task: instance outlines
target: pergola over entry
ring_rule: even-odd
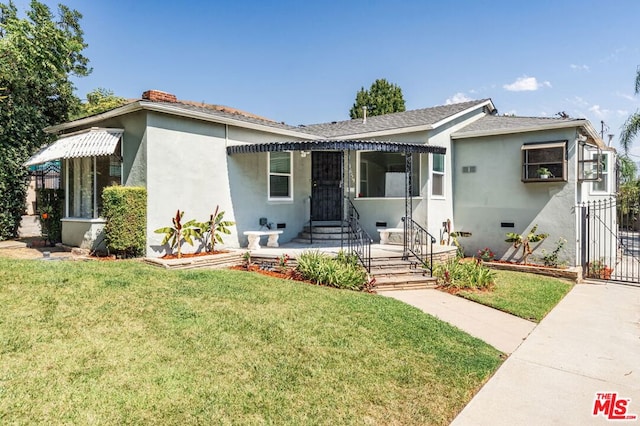
[[[412,154],[446,154],[446,148],[422,143],[407,143],[388,141],[366,140],[303,140],[295,141],[235,145],[227,147],[227,155],[271,152],[300,151],[310,152],[317,151],[346,151],[348,155],[347,165],[349,169],[347,174],[351,175],[351,151],[373,151],[399,153],[405,154],[405,217],[412,218],[412,185],[413,168]],[[344,181],[344,175],[341,180]]]

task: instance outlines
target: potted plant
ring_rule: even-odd
[[[553,177],[553,176],[549,169],[545,167],[539,167],[536,171],[536,172],[541,179],[548,179],[549,177]]]

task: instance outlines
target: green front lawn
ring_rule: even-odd
[[[544,317],[572,288],[573,284],[567,281],[534,274],[509,271],[493,271],[496,273],[495,288],[490,291],[460,291],[457,295],[512,314],[522,318],[537,322],[541,321]]]
[[[481,341],[396,300],[368,294],[336,290],[235,271],[166,271],[131,261],[101,262],[19,261],[0,258],[0,423],[5,424],[350,424],[448,424],[500,364],[500,353]]]

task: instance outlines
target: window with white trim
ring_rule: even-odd
[[[397,153],[373,151],[366,151],[364,152],[359,152],[359,162],[358,197],[363,198],[399,198],[405,196],[405,182],[406,158],[404,153]],[[411,196],[419,196],[420,192],[420,154],[413,154],[411,159],[412,177],[412,191]]]
[[[293,187],[292,156],[291,152],[269,152],[269,167],[268,186],[269,200],[289,200],[293,199]]]
[[[102,190],[109,186],[121,184],[121,160],[119,156],[113,155],[109,156],[89,157],[71,158],[66,160],[67,189],[68,199],[66,217],[90,219],[100,217],[102,213]]]
[[[600,172],[599,177],[598,175],[599,180],[592,182],[592,192],[609,192],[609,172],[608,161],[609,157],[608,153],[593,153],[592,158],[597,161],[600,160],[600,166],[599,168]]]
[[[444,191],[445,159],[445,154],[438,154],[434,153],[432,156],[432,171],[431,169],[432,179],[431,192],[432,196],[440,197],[444,197],[445,193]]]

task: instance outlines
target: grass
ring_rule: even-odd
[[[0,424],[330,424],[448,424],[500,364],[500,353],[486,344],[418,310],[390,298],[296,283],[239,271],[165,271],[132,261],[100,262],[25,261],[0,259]]]
[[[508,271],[496,271],[495,289],[486,292],[472,291],[460,291],[457,295],[535,322],[540,322],[544,317],[572,288],[573,284],[564,280],[527,273]]]

